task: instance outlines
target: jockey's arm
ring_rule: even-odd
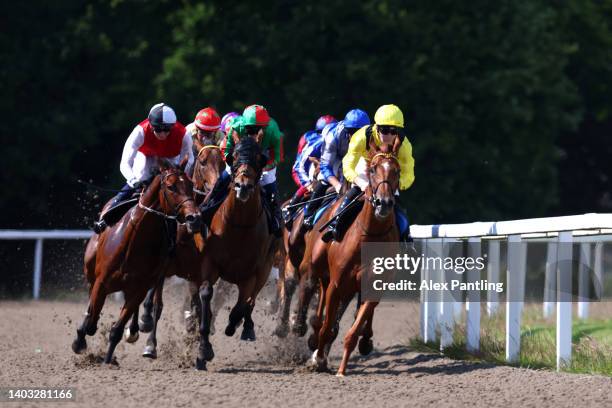
[[[342,161],[343,174],[347,181],[351,183],[357,178],[356,167],[361,157],[365,157],[366,151],[366,136],[365,127],[357,131],[350,140],[348,150]]]
[[[132,170],[133,168],[135,158],[139,148],[144,144],[144,132],[141,126],[136,126],[128,137],[123,149],[120,165],[120,170],[122,174],[126,179],[128,184],[132,187],[138,181]]]
[[[274,160],[270,165],[266,166],[265,170],[268,170],[272,168],[277,167],[280,163],[281,141],[282,134],[276,122],[276,121],[271,120],[270,123],[266,129],[266,133],[268,133],[270,138],[269,145],[273,150],[274,156]]]
[[[295,169],[298,175],[301,185],[304,186],[310,184],[309,175],[308,169],[311,163],[308,159],[312,152],[313,148],[307,145],[300,156],[300,160]]]
[[[333,174],[333,164],[339,159],[337,153],[337,143],[332,132],[330,132],[324,136],[324,143],[320,161],[320,172],[323,180],[330,184],[338,191],[340,190],[341,184],[337,177]]]
[[[409,188],[413,183],[415,179],[414,170],[415,161],[412,155],[412,147],[410,142],[405,137],[404,139],[398,153],[398,158],[400,165],[400,190],[404,190]]]
[[[186,166],[185,171],[188,175],[191,175],[193,165],[194,161],[193,148],[192,149],[193,142],[190,131],[186,130],[185,134],[184,134],[181,147],[181,151],[179,157],[179,163],[186,156],[188,157],[188,161]]]

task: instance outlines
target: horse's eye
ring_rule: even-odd
[[[372,166],[369,170],[370,173],[373,174],[375,173],[375,170]]]

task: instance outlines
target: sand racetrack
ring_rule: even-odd
[[[274,324],[273,317],[264,313],[265,301],[259,303],[254,317],[258,340],[248,343],[239,341],[240,328],[232,339],[221,333],[227,319],[227,307],[223,308],[218,319],[217,332],[211,339],[217,355],[205,373],[193,369],[193,344],[186,340],[180,314],[178,289],[170,287],[166,291],[165,306],[158,337],[159,358],[155,361],[140,357],[146,338],[144,333],[134,346],[121,341],[116,353],[119,366],[106,366],[95,362],[93,357],[105,350],[107,331],[119,310],[119,304],[108,300],[97,335],[88,338],[88,353],[78,356],[72,353],[70,345],[87,304],[80,302],[0,302],[0,387],[76,387],[76,402],[0,402],[0,406],[97,406],[101,407],[204,406],[256,407],[273,406],[283,407],[342,406],[422,406],[455,407],[459,406],[612,407],[612,378],[608,377],[558,373],[451,360],[438,355],[417,353],[406,347],[408,339],[418,331],[418,306],[413,304],[380,305],[376,312],[374,328],[375,351],[366,359],[354,353],[347,377],[341,379],[326,373],[313,373],[306,369],[303,361],[309,355],[304,338],[277,339],[271,335]],[[341,351],[340,336],[331,351],[331,367],[337,368]],[[350,322],[351,308],[343,320],[341,337]]]

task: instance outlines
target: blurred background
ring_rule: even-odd
[[[577,0],[369,1],[245,1],[238,3],[224,1],[66,0],[54,2],[36,0],[12,3],[0,17],[0,111],[6,122],[0,129],[4,163],[0,176],[0,228],[88,228],[100,207],[111,196],[80,184],[78,179],[112,189],[123,185],[119,164],[123,144],[134,126],[145,118],[152,104],[162,101],[174,107],[181,122],[190,123],[198,109],[213,105],[221,114],[254,103],[264,104],[284,132],[286,159],[280,171],[280,193],[287,197],[295,191],[289,175],[298,138],[324,113],[340,117],[356,106],[372,115],[380,104],[395,103],[404,111],[408,136],[414,147],[416,182],[401,198],[413,223],[423,224],[497,220],[611,211],[612,97],[612,0]],[[3,242],[0,248],[0,295],[27,286],[31,277],[32,242]],[[80,283],[82,242],[58,242],[55,250],[45,247],[45,269],[51,264],[61,275],[74,274]]]

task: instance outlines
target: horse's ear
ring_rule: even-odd
[[[179,169],[180,168],[182,172],[185,172],[185,169],[189,160],[189,156],[186,154],[182,159],[179,165]]]

